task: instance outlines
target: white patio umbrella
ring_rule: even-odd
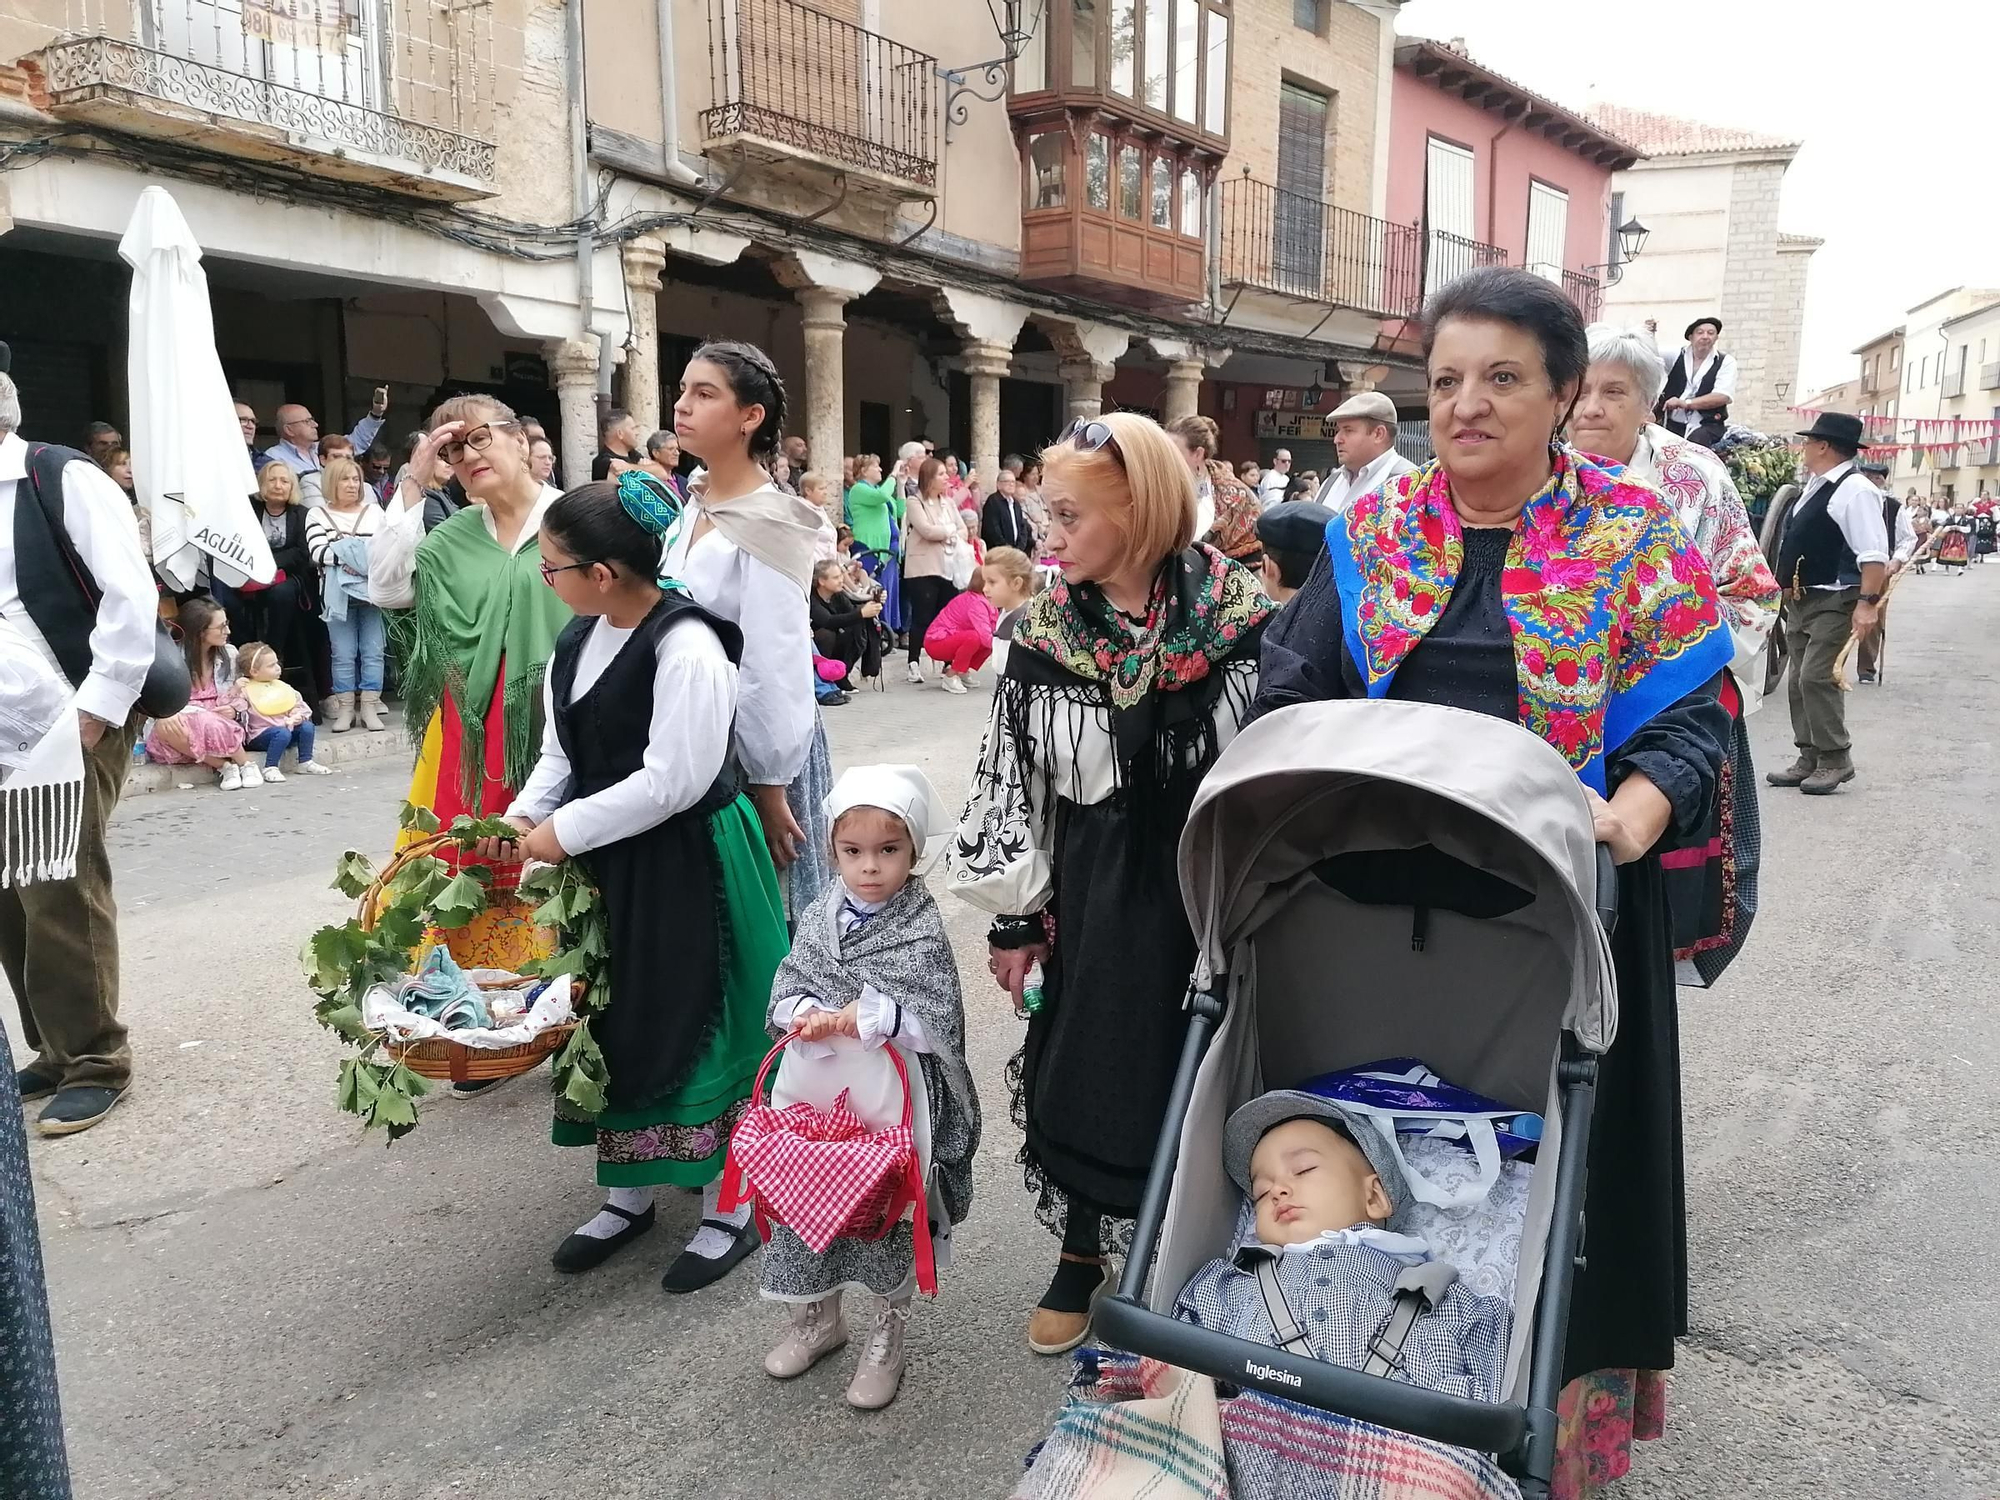
[[[195,588],[204,554],[213,560],[213,575],[225,584],[269,583],[276,572],[269,545],[248,498],[257,486],[217,352],[202,252],[174,199],[163,187],[149,186],[141,194],[118,251],[133,268],[128,369],[132,463],[136,491],[149,514],[154,564],[175,589]]]

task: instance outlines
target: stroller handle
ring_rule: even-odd
[[[1618,917],[1619,878],[1615,860],[1608,845],[1598,843],[1596,847],[1596,870],[1597,874],[1594,906],[1601,925],[1608,935],[1616,929]]]
[[[1406,1382],[1368,1374],[1186,1323],[1151,1310],[1120,1293],[1102,1298],[1093,1315],[1093,1330],[1106,1344],[1284,1398],[1453,1445],[1491,1453],[1509,1454],[1521,1445],[1527,1426],[1527,1410],[1519,1405],[1485,1402],[1423,1389]]]

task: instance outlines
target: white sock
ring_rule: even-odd
[[[635,1216],[640,1215],[653,1204],[655,1191],[652,1187],[632,1188],[614,1187],[607,1191],[607,1207],[575,1231],[579,1235],[596,1239],[609,1239],[629,1227],[629,1221],[609,1209],[617,1208]]]
[[[704,1222],[685,1248],[702,1258],[717,1259],[727,1254],[736,1244],[736,1238]],[[739,1227],[748,1222],[752,1209],[748,1202],[742,1203],[732,1212],[719,1211],[720,1179],[703,1189],[701,1214],[703,1219],[713,1219]]]

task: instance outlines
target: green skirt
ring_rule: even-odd
[[[722,1010],[705,1050],[670,1097],[641,1111],[573,1116],[559,1103],[551,1134],[556,1146],[597,1146],[599,1184],[606,1187],[705,1186],[720,1175],[732,1129],[750,1104],[756,1073],[770,1045],[766,1024],[774,976],[790,946],[782,894],[759,823],[748,800],[741,796],[708,819],[718,861],[724,920]]]

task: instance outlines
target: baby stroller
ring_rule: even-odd
[[[1581,1211],[1597,1059],[1615,1035],[1617,1009],[1608,932],[1615,916],[1615,869],[1595,839],[1578,777],[1543,739],[1506,721],[1440,706],[1378,700],[1295,705],[1253,724],[1226,749],[1199,791],[1179,849],[1179,878],[1199,953],[1187,1004],[1192,1017],[1121,1282],[1097,1307],[1093,1327],[1104,1343],[1248,1388],[1496,1457],[1533,1500],[1549,1492],[1569,1297],[1583,1247]],[[1450,1082],[1546,1118],[1528,1194],[1514,1281],[1515,1317],[1499,1405],[1446,1395],[1195,1327],[1170,1317],[1178,1291],[1206,1260],[1233,1252],[1240,1200],[1222,1165],[1223,1124],[1234,1107],[1263,1092],[1388,1057],[1421,1057]]]

